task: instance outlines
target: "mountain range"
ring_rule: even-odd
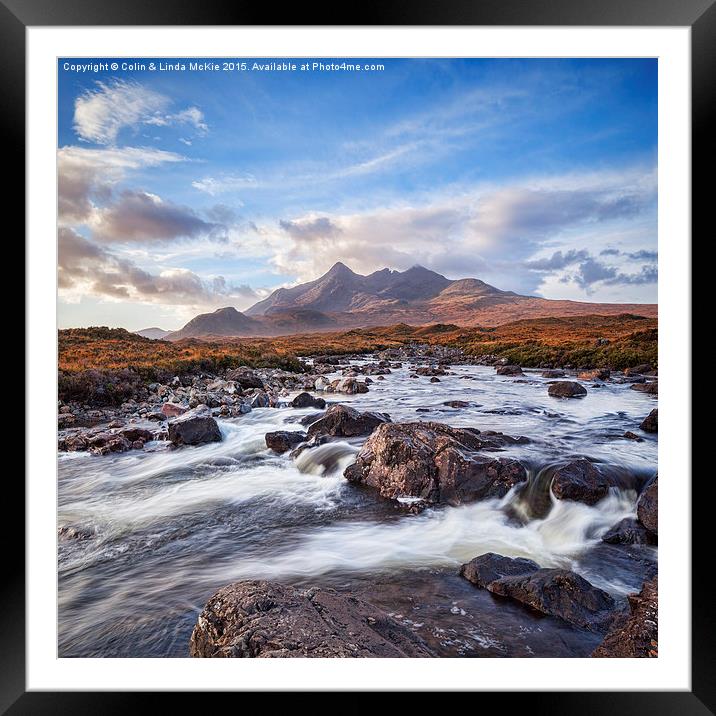
[[[215,336],[271,336],[403,323],[418,325],[437,323],[490,327],[521,319],[593,314],[610,315],[629,313],[652,317],[657,316],[657,304],[628,304],[594,303],[538,298],[501,290],[476,278],[452,280],[419,265],[402,272],[386,268],[367,275],[358,274],[339,261],[327,273],[315,280],[289,288],[280,288],[242,313],[231,306],[196,316],[181,329],[158,337],[167,340]],[[146,329],[138,333],[152,337],[148,333],[162,329]]]

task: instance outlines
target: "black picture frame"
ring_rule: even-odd
[[[692,224],[706,226],[710,187],[706,172],[713,167],[714,152],[709,137],[715,124],[716,50],[716,0],[517,0],[444,0],[440,4],[417,0],[410,4],[393,0],[323,8],[319,5],[283,5],[280,11],[270,4],[237,2],[228,7],[215,0],[197,2],[169,0],[102,0],[0,0],[0,114],[7,166],[12,167],[5,206],[19,214],[24,201],[25,150],[25,31],[28,26],[152,25],[350,25],[611,26],[687,26],[691,28],[692,112]],[[707,511],[712,510],[710,475],[697,476],[692,485],[692,690],[680,692],[514,692],[496,696],[508,700],[507,709],[526,709],[532,714],[579,714],[583,716],[602,714],[677,714],[681,716],[716,714],[716,660],[714,656],[714,599],[707,585],[711,560]],[[21,714],[105,714],[166,708],[167,694],[120,692],[25,692],[25,556],[14,537],[24,532],[17,527],[6,535],[3,577],[0,581],[0,712],[13,716]],[[18,517],[26,497],[19,481],[7,473],[5,481],[6,509]],[[360,709],[363,698],[351,699],[352,710]],[[678,237],[687,250],[689,237]],[[184,694],[180,698],[194,701],[196,695]],[[493,695],[481,694],[480,705]]]

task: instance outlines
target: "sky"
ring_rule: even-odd
[[[501,289],[548,298],[606,302],[657,302],[657,59],[474,59],[276,60],[296,67],[278,70],[269,60],[129,59],[77,59],[58,59],[58,318],[60,328],[93,325],[178,328],[195,315],[229,305],[244,310],[276,288],[313,280],[340,260],[358,273],[423,265],[453,279],[475,276]],[[358,71],[340,63],[372,67]]]

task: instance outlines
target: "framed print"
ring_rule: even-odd
[[[700,570],[708,489],[691,478],[691,227],[705,212],[706,137],[712,118],[715,10],[708,0],[644,8],[637,3],[448,5],[399,11],[391,3],[349,26],[286,16],[284,25],[265,25],[254,7],[224,16],[211,6],[2,3],[7,157],[26,178],[27,369],[26,555],[4,587],[1,705],[11,714],[141,708],[140,691],[493,691],[565,712],[713,712],[710,599]]]

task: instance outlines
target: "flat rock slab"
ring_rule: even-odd
[[[326,589],[300,589],[266,581],[255,580],[238,582],[225,587],[212,596],[199,616],[191,637],[189,652],[192,657],[248,658],[399,657],[429,657],[433,655],[420,638],[380,609],[357,598]]]
[[[351,482],[363,484],[378,490],[381,496],[391,499],[402,497],[418,497],[431,504],[444,503],[455,505],[493,497],[502,497],[515,485],[527,479],[526,469],[516,460],[507,458],[494,458],[479,453],[484,450],[500,450],[506,445],[523,441],[500,433],[484,432],[470,428],[456,428],[436,422],[414,423],[386,423],[377,427],[360,450],[355,463],[347,468],[343,475]]]

